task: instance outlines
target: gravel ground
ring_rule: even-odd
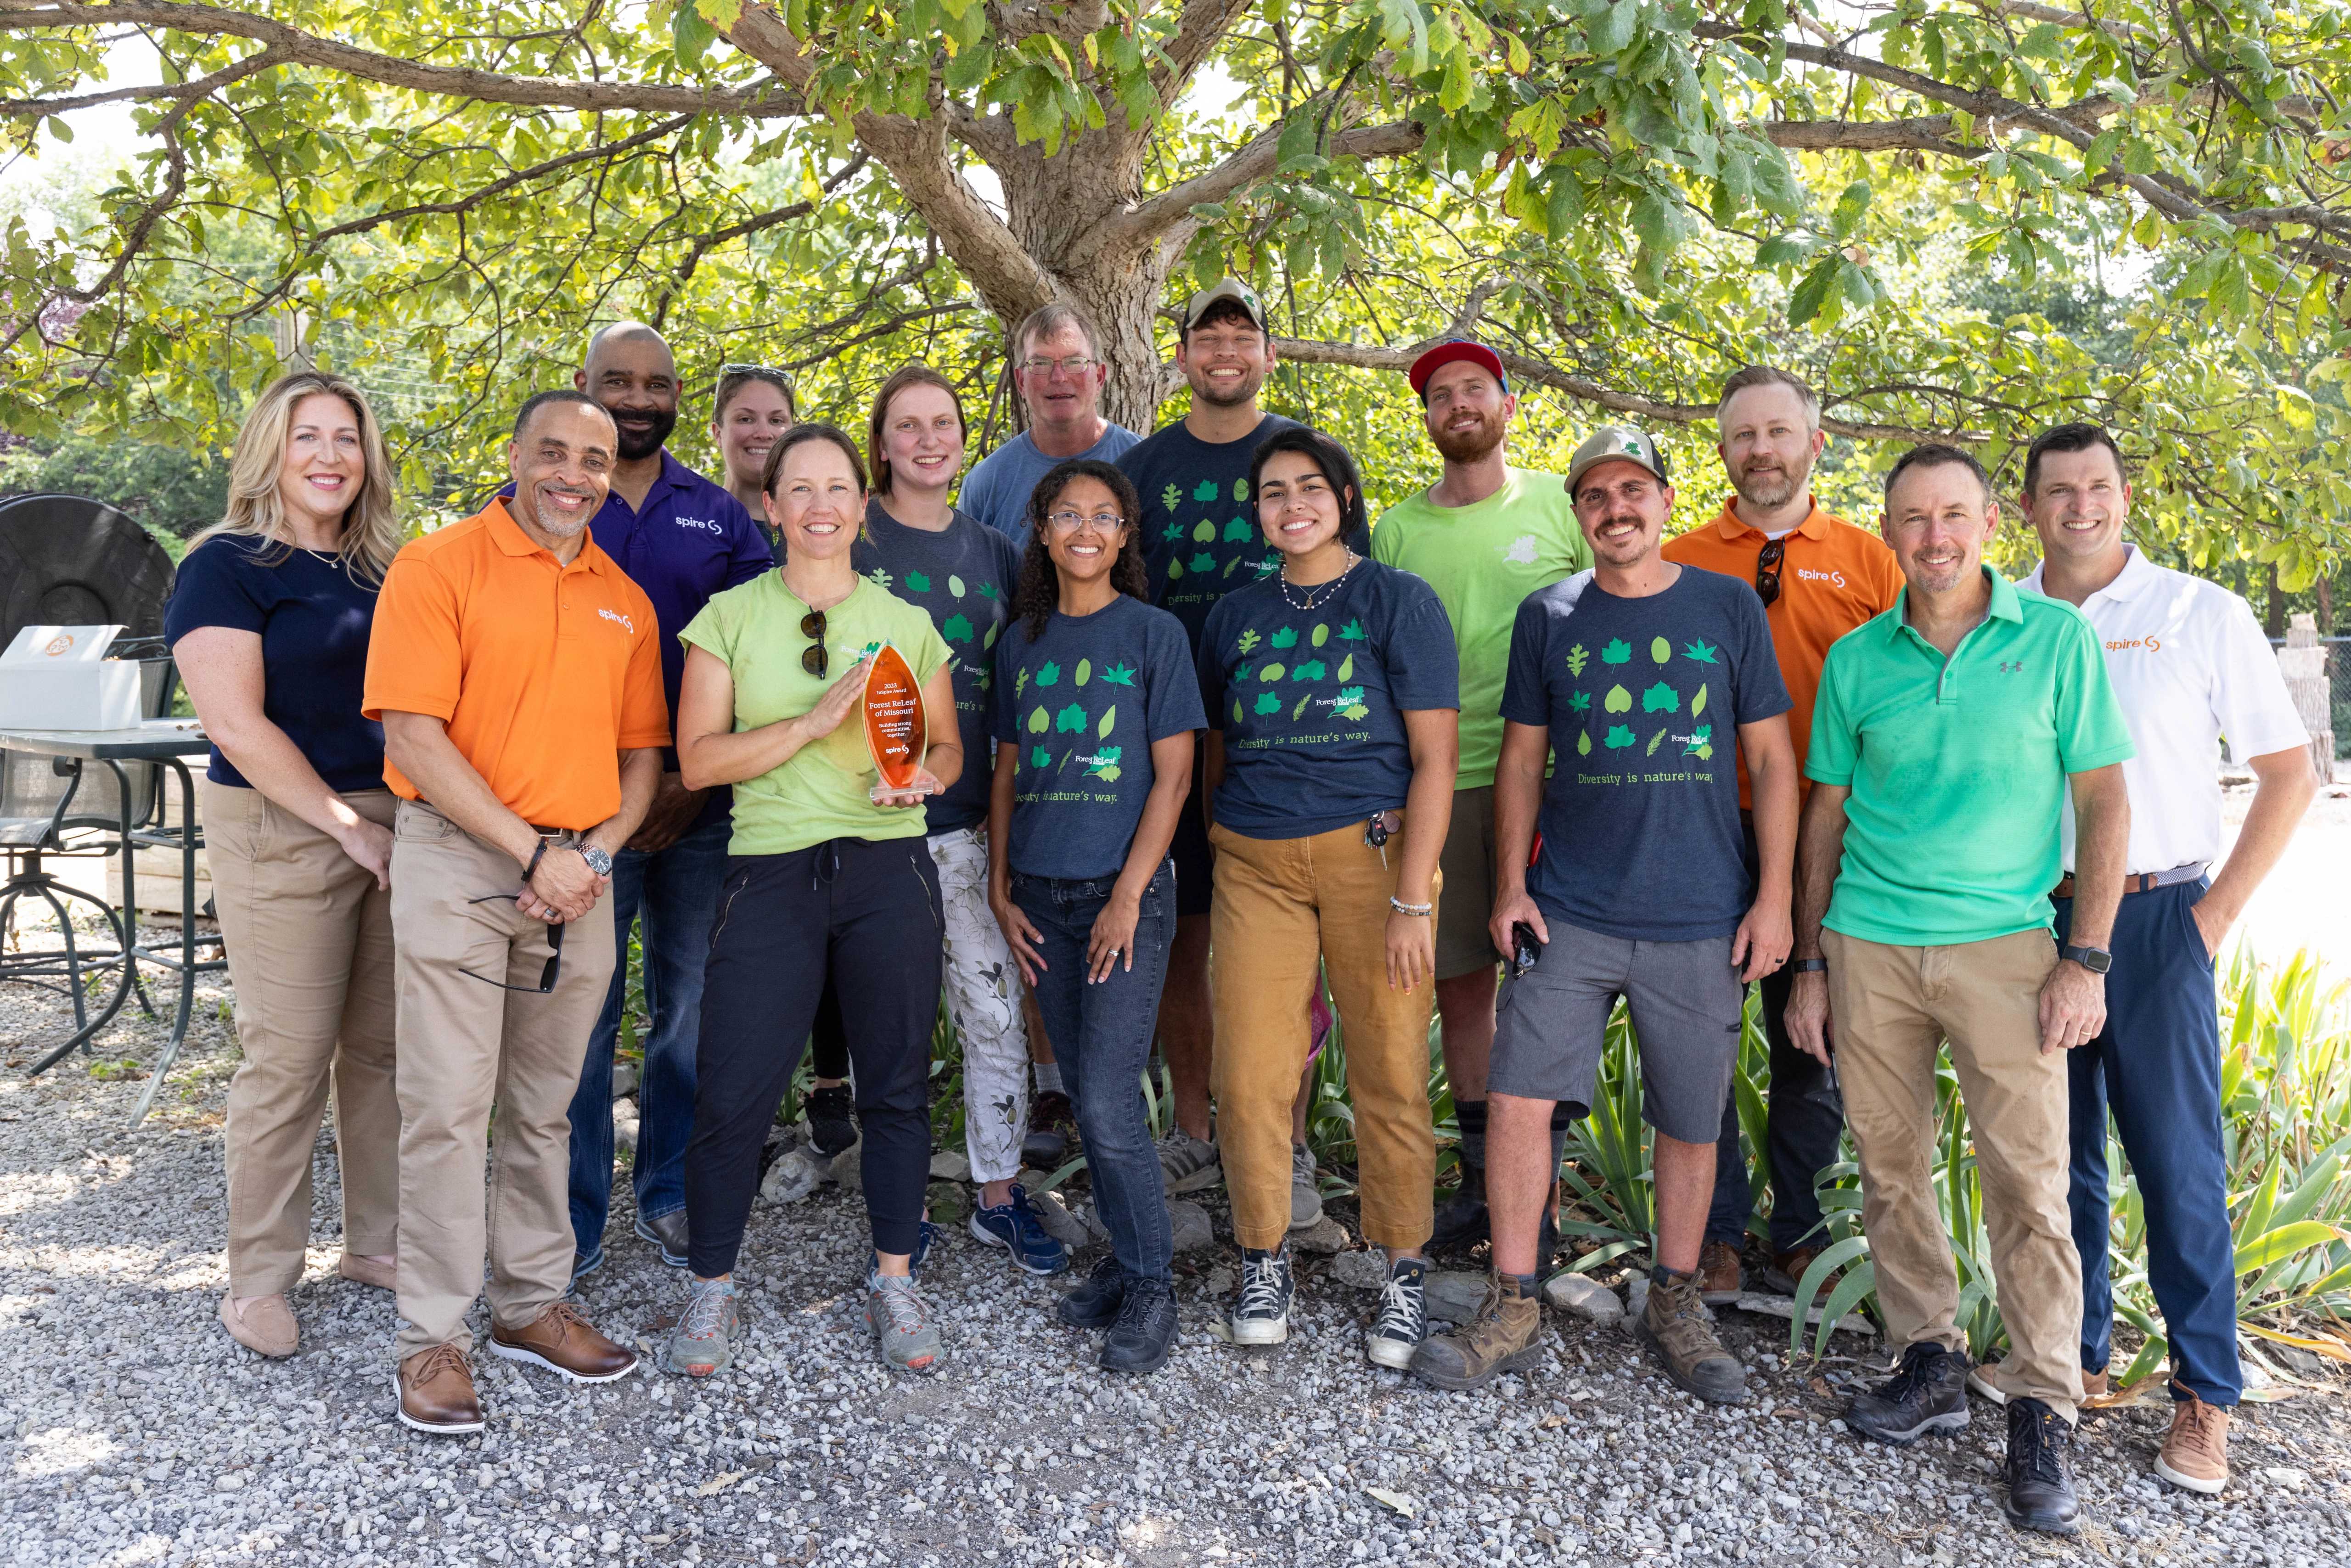
[[[2334,1564],[2351,1560],[2351,1412],[2332,1385],[2244,1410],[2233,1446],[2238,1481],[2218,1500],[2169,1490],[2146,1474],[2168,1407],[2158,1399],[2089,1418],[2076,1456],[2088,1526],[2069,1543],[2015,1534],[2001,1518],[1995,1484],[2003,1426],[1991,1410],[1961,1438],[1895,1452],[1844,1435],[1832,1386],[1863,1370],[1855,1359],[1787,1367],[1785,1324],[1726,1311],[1724,1337],[1754,1370],[1760,1398],[1742,1410],[1703,1407],[1652,1373],[1625,1332],[1548,1313],[1543,1368],[1470,1395],[1439,1394],[1364,1364],[1359,1342],[1375,1298],[1339,1283],[1327,1259],[1301,1266],[1301,1310],[1289,1346],[1244,1354],[1209,1336],[1211,1276],[1229,1277],[1228,1250],[1184,1259],[1184,1345],[1159,1376],[1114,1382],[1092,1368],[1090,1340],[1050,1318],[1057,1283],[1020,1277],[957,1231],[925,1271],[950,1356],[928,1379],[887,1372],[865,1338],[853,1277],[867,1247],[855,1197],[834,1190],[757,1212],[744,1261],[747,1346],[731,1373],[705,1386],[651,1373],[588,1391],[484,1355],[478,1370],[491,1426],[479,1438],[431,1438],[392,1420],[392,1300],[332,1275],[339,1242],[331,1134],[322,1138],[310,1275],[292,1298],[306,1336],[297,1357],[271,1364],[237,1348],[215,1322],[222,1238],[221,1105],[235,1057],[222,989],[203,990],[192,1047],[147,1124],[126,1121],[162,1030],[140,1019],[40,1080],[0,1074],[1,1561],[27,1563],[350,1563],[1082,1564],[1740,1562],[1780,1565],[2066,1563]],[[682,1286],[629,1231],[623,1183],[608,1266],[587,1283],[586,1307],[606,1331],[651,1340]],[[61,1015],[52,996],[15,985],[0,994],[0,1052],[16,1068]]]

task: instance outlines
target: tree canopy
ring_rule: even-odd
[[[1171,392],[1169,303],[1197,282],[1236,270],[1273,300],[1286,370],[1274,397],[1361,444],[1384,500],[1428,473],[1399,371],[1428,338],[1473,329],[1498,344],[1534,401],[1518,452],[1539,460],[1610,414],[1649,424],[1698,457],[1721,376],[1752,358],[1791,364],[1822,388],[1853,513],[1887,444],[1934,436],[1973,445],[2012,487],[2023,440],[2058,419],[2091,417],[2118,432],[2138,471],[2143,513],[2186,558],[2272,562],[2290,588],[2315,573],[2351,526],[2342,381],[2351,351],[2351,48],[2346,0],[2088,0],[2076,10],[2040,3],[1271,0],[413,0],[410,3],[0,0],[0,123],[19,155],[57,156],[77,109],[133,102],[144,139],[138,161],[49,225],[16,214],[0,238],[0,419],[19,432],[172,418],[215,446],[289,339],[385,393],[416,472],[479,479],[520,392],[568,375],[590,325],[630,314],[662,324],[697,378],[726,360],[784,365],[846,423],[896,361],[921,353],[968,387],[975,424],[1008,428],[1002,325],[1056,296],[1076,299],[1104,323],[1114,418],[1147,427]],[[133,38],[162,61],[159,81],[110,82]]]

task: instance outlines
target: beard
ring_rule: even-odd
[[[1758,507],[1774,508],[1790,502],[1809,481],[1810,465],[1801,474],[1778,465],[1758,469],[1751,462],[1735,478],[1734,486],[1742,499]]]
[[[661,451],[676,426],[678,416],[675,409],[663,410],[658,408],[631,409],[606,411],[616,419],[617,454],[624,461],[642,460]],[[650,428],[643,434],[633,434],[628,427],[618,425],[619,415],[624,413],[632,416],[650,418]]]
[[[1446,427],[1430,432],[1432,443],[1444,459],[1451,463],[1465,464],[1483,460],[1501,444],[1504,434],[1503,421],[1480,414],[1475,425],[1467,429]]]
[[[1259,395],[1265,379],[1264,371],[1252,375],[1246,373],[1228,389],[1220,390],[1206,383],[1207,379],[1204,374],[1196,380],[1187,377],[1194,399],[1208,406],[1226,408],[1244,406]]]

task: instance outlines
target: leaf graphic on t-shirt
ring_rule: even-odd
[[[1250,678],[1255,669],[1249,662],[1245,661],[1237,667],[1234,677],[1237,682],[1244,682]]]
[[[1183,538],[1185,530],[1180,521],[1170,521],[1163,529],[1163,542],[1178,542]]]
[[[1284,666],[1277,662],[1261,666],[1258,673],[1258,677],[1260,682],[1269,684],[1279,680],[1284,673]]]
[[[1610,713],[1629,713],[1634,703],[1631,695],[1624,685],[1619,685],[1612,687],[1604,699],[1604,708]]]
[[[1358,619],[1351,617],[1340,629],[1338,634],[1342,641],[1351,642],[1366,640],[1367,635]]]
[[[1016,673],[1016,698],[1025,696],[1025,690],[1029,679],[1029,672],[1024,668]]]
[[[1237,650],[1244,655],[1250,653],[1255,649],[1261,640],[1256,631],[1252,628],[1245,630],[1236,643]]]
[[[1247,500],[1249,491],[1249,486],[1246,476],[1235,480],[1233,486],[1233,497],[1236,502],[1242,502]]]
[[[1660,665],[1668,662],[1672,654],[1672,649],[1669,641],[1661,635],[1654,638],[1651,646],[1653,661]]]
[[[1368,716],[1368,708],[1359,702],[1338,709],[1340,716],[1350,720],[1361,720]]]
[[[1589,653],[1581,643],[1572,646],[1565,659],[1566,666],[1571,675],[1580,676],[1589,663]]]
[[[1310,641],[1312,647],[1319,648],[1324,646],[1329,637],[1330,630],[1326,623],[1317,623],[1312,629]]]
[[[1693,719],[1703,713],[1707,705],[1708,694],[1706,686],[1701,685],[1692,701],[1690,714]]]
[[[947,582],[948,590],[951,596],[959,599],[966,595],[966,584],[959,575],[950,574]]]
[[[1659,682],[1642,693],[1641,708],[1644,713],[1656,712],[1679,712],[1679,696],[1676,689],[1667,683]]]
[[[1228,522],[1223,532],[1223,539],[1228,542],[1246,541],[1254,537],[1256,531],[1245,517],[1236,517]]]
[[[1182,497],[1177,486],[1171,482],[1164,489],[1160,498],[1164,508],[1172,513],[1180,504]],[[1171,523],[1167,538],[1176,538],[1180,525]]]
[[[1353,664],[1353,656],[1351,653],[1343,658],[1336,673],[1336,679],[1343,683],[1352,678]]]
[[[1237,568],[1243,564],[1243,559],[1236,556],[1233,559],[1228,561],[1220,575],[1224,577],[1230,577]]]
[[[1604,645],[1600,654],[1603,662],[1608,664],[1623,664],[1629,662],[1632,651],[1629,643],[1620,638],[1611,640]]]
[[[1700,640],[1686,643],[1683,650],[1686,655],[1694,661],[1710,664],[1717,663],[1718,649]]]
[[[1710,756],[1711,726],[1700,726],[1694,728],[1686,744],[1687,749],[1703,756]]]
[[[1241,723],[1245,716],[1241,700],[1236,695],[1233,705],[1233,717],[1236,724]]]
[[[1270,641],[1272,647],[1284,650],[1293,647],[1298,640],[1298,632],[1293,626],[1284,626],[1274,632]]]
[[[1629,726],[1613,726],[1605,736],[1604,744],[1612,748],[1622,748],[1631,747],[1635,742],[1635,737]]]
[[[1030,756],[1030,764],[1033,768],[1043,769],[1050,765],[1050,754],[1045,747],[1040,745],[1033,747]]]
[[[905,575],[905,581],[908,588],[914,592],[922,593],[929,591],[932,586],[930,579],[923,572],[910,570]]]
[[[1071,704],[1062,709],[1055,716],[1053,727],[1056,733],[1083,733],[1087,727],[1087,716],[1081,705]]]
[[[1576,749],[1580,756],[1588,756],[1591,750],[1591,739],[1588,732],[1579,732]]]
[[[1195,542],[1204,544],[1211,542],[1217,538],[1217,527],[1212,520],[1203,519],[1196,525],[1192,531],[1192,537]]]
[[[1134,685],[1134,668],[1119,663],[1102,671],[1102,677],[1105,685],[1126,686],[1132,688]]]
[[[1049,686],[1058,683],[1061,674],[1060,667],[1057,663],[1050,660],[1038,669],[1036,675],[1036,683],[1040,686]]]
[[[1324,679],[1328,672],[1323,661],[1317,659],[1300,663],[1292,667],[1291,675],[1292,680],[1309,681]]]
[[[998,624],[991,622],[982,639],[982,646],[983,650],[991,649],[999,630]]]
[[[1661,728],[1653,737],[1646,750],[1645,755],[1654,755],[1666,737],[1667,732],[1666,728]]]
[[[1097,737],[1106,737],[1112,731],[1115,723],[1116,708],[1114,705],[1103,712],[1096,727]]]
[[[1169,580],[1172,581],[1182,577],[1184,573],[1184,567],[1181,559],[1171,559],[1168,563],[1167,572]]]
[[[1191,558],[1188,568],[1192,574],[1198,575],[1211,572],[1216,565],[1214,556],[1204,551],[1196,553]]]
[[[1092,666],[1089,659],[1081,658],[1076,666],[1073,674],[1073,684],[1078,686],[1082,686],[1088,683],[1091,675]]]
[[[888,571],[877,570],[866,575],[876,586],[887,591],[891,588],[893,579]]]
[[[1260,716],[1268,715],[1279,712],[1281,705],[1280,696],[1270,691],[1259,694],[1254,707],[1255,713]]]
[[[1041,735],[1047,731],[1050,724],[1050,718],[1045,707],[1039,706],[1032,713],[1027,723],[1029,732]]]
[[[1591,696],[1589,693],[1578,692],[1572,695],[1569,701],[1571,710],[1577,713],[1584,713],[1589,711],[1591,705]]]
[[[951,642],[970,642],[973,636],[973,628],[969,621],[960,612],[948,619],[942,628],[943,637]]]
[[[1219,487],[1217,481],[1212,478],[1206,478],[1199,480],[1192,493],[1192,499],[1201,502],[1211,502],[1217,499],[1219,494]]]

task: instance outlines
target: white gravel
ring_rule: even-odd
[[[800,1203],[757,1209],[743,1267],[747,1343],[734,1371],[704,1386],[650,1374],[588,1391],[484,1355],[477,1369],[491,1423],[479,1438],[430,1438],[391,1420],[391,1298],[331,1275],[339,1246],[331,1148],[322,1138],[310,1274],[294,1295],[305,1346],[288,1362],[265,1363],[229,1342],[213,1315],[223,1285],[220,1104],[235,1051],[210,989],[192,1049],[148,1124],[126,1127],[139,1079],[97,1080],[80,1057],[41,1079],[0,1078],[0,1563],[624,1564],[629,1563],[1018,1564],[1739,1563],[1773,1567],[2020,1563],[2337,1564],[2351,1560],[2351,1411],[2331,1387],[2245,1412],[2237,1425],[2235,1487],[2217,1500],[2169,1490],[2145,1474],[2165,1416],[2159,1399],[2085,1422],[2077,1466],[2090,1524],[2069,1543],[2015,1535],[2001,1519],[1995,1486],[2002,1426],[1986,1410],[1965,1437],[1902,1451],[1863,1446],[1841,1432],[1834,1385],[1861,1370],[1850,1360],[1785,1369],[1786,1324],[1724,1309],[1723,1333],[1755,1372],[1762,1397],[1739,1410],[1701,1406],[1653,1374],[1623,1328],[1548,1313],[1544,1366],[1468,1396],[1437,1393],[1364,1363],[1359,1342],[1377,1298],[1331,1278],[1339,1260],[1302,1254],[1299,1312],[1288,1346],[1241,1353],[1211,1338],[1206,1282],[1232,1276],[1222,1194],[1205,1194],[1217,1244],[1179,1260],[1185,1343],[1161,1375],[1114,1382],[1092,1367],[1091,1340],[1052,1320],[1058,1282],[1027,1279],[954,1229],[924,1280],[949,1348],[944,1369],[924,1380],[885,1371],[864,1334],[853,1278],[868,1247],[856,1196],[830,1186]],[[606,1268],[587,1283],[586,1308],[606,1330],[651,1341],[681,1298],[679,1278],[630,1235],[623,1182]],[[0,1037],[16,1066],[60,1015],[47,992],[0,990]],[[100,1059],[152,1058],[161,1030],[141,1019],[102,1041]]]

